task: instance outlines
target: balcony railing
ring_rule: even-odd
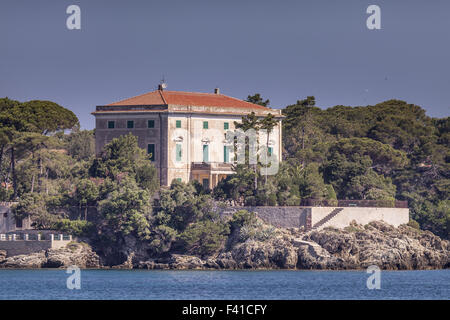
[[[224,170],[231,171],[232,169],[232,163],[216,162],[192,162],[191,167],[192,170],[212,170],[210,171],[219,170]]]

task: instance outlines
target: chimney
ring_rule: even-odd
[[[158,90],[161,91],[162,91],[167,88],[167,84],[164,82],[164,78],[158,86]]]
[[[219,88],[215,88],[214,91],[215,94],[220,94],[220,89]]]

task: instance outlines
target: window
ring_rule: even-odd
[[[206,190],[210,189],[209,188],[209,179],[203,179],[202,182],[203,188]]]
[[[180,178],[176,178],[176,179],[178,182],[182,182],[182,179]]]
[[[229,128],[229,124],[230,123],[226,122],[224,124],[224,130],[228,130]]]
[[[209,150],[208,145],[203,145],[203,162],[208,162],[209,160]]]
[[[16,218],[16,228],[21,228],[23,227],[22,220],[23,219]]]
[[[182,145],[180,144],[176,144],[176,161],[178,162],[182,161]]]
[[[204,121],[203,124],[203,129],[208,129],[208,121]]]
[[[268,155],[271,156],[272,156],[273,152],[273,147],[268,147]]]
[[[128,120],[127,123],[127,128],[130,129],[134,128],[134,121],[132,120]]]
[[[115,127],[115,121],[108,121],[108,129],[114,129]]]
[[[155,121],[153,120],[148,120],[148,128],[154,128],[155,124]]]
[[[229,148],[228,146],[224,146],[224,163],[228,163],[229,161]]]
[[[181,128],[181,120],[176,120],[176,128]]]
[[[155,144],[148,144],[148,146],[147,151],[150,156],[150,160],[153,161],[155,161]]]

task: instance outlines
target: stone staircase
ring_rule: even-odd
[[[333,218],[340,212],[345,208],[335,208],[327,215],[315,224],[312,226],[312,230],[317,229],[322,226]]]

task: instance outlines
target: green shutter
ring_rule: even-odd
[[[154,120],[148,120],[148,128],[154,128]]]
[[[115,121],[108,121],[108,128],[110,129],[114,129],[115,127]]]
[[[229,161],[229,148],[228,146],[224,146],[224,163],[228,163]]]
[[[208,129],[208,123],[209,122],[205,121],[203,123],[203,129]]]
[[[268,155],[271,156],[272,156],[273,152],[273,147],[268,147]]]
[[[134,121],[132,120],[128,120],[127,123],[127,128],[129,129],[134,128]]]
[[[148,154],[152,154],[150,156],[150,160],[153,161],[155,161],[155,144],[148,144]]]
[[[181,128],[181,120],[176,120],[176,128]]]
[[[230,123],[226,122],[224,124],[224,130],[228,130],[229,128],[229,124]]]
[[[182,145],[180,144],[176,144],[176,161],[178,162],[182,160]]]
[[[203,145],[203,162],[209,162],[209,154],[208,145]]]

